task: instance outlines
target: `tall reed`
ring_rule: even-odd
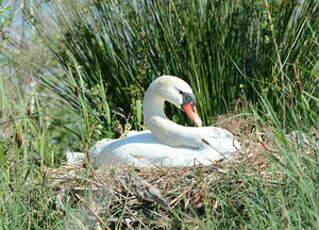
[[[313,70],[318,59],[319,50],[318,41],[318,1],[289,1],[217,0],[203,1],[182,0],[166,1],[161,0],[147,1],[99,1],[95,0],[82,4],[80,8],[73,3],[62,5],[51,2],[47,5],[52,11],[51,23],[55,25],[60,38],[58,42],[51,39],[53,32],[49,33],[43,30],[43,24],[36,20],[35,26],[41,34],[65,72],[66,76],[55,75],[51,77],[43,76],[42,80],[55,92],[69,101],[76,108],[80,108],[76,93],[79,88],[91,110],[98,114],[103,114],[100,104],[103,96],[95,90],[103,86],[109,108],[127,116],[134,111],[134,101],[142,99],[143,92],[151,81],[161,74],[168,74],[180,76],[190,83],[194,89],[198,100],[198,106],[206,124],[210,124],[212,116],[221,113],[230,112],[244,104],[258,102],[260,93],[266,94],[276,110],[281,111],[280,118],[284,122],[288,121],[287,112],[291,106],[298,106],[298,102],[305,96],[304,92],[318,94],[318,88],[314,84],[316,76],[302,69]],[[108,123],[103,115],[94,117],[105,125]],[[172,114],[177,110],[169,108],[167,113]],[[316,105],[313,100],[310,105]],[[133,127],[138,127],[133,121]]]

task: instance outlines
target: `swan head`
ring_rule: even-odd
[[[191,120],[198,126],[202,126],[202,122],[197,112],[196,107],[196,100],[193,91],[189,85],[183,80],[177,77],[173,76],[164,75],[164,76],[159,77],[152,82],[145,94],[145,98],[151,96],[156,96],[161,98],[162,100],[167,101],[173,104],[177,107],[182,109]]]

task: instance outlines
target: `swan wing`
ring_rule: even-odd
[[[197,133],[202,139],[204,143],[217,151],[221,153],[227,154],[233,152],[240,150],[241,147],[240,144],[233,134],[226,130],[221,128],[215,127],[203,127],[199,128],[195,128]]]
[[[96,166],[102,166],[118,164],[124,164],[147,167],[156,165],[167,166],[192,166],[197,164],[208,165],[214,161],[230,155],[230,152],[222,153],[208,146],[204,146],[201,148],[177,147],[165,145],[161,143],[152,135],[150,131],[144,131],[131,136],[113,141],[106,142],[103,147],[100,143],[98,148],[93,148],[94,152],[92,154],[95,158]]]

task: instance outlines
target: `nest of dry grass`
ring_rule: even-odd
[[[179,218],[183,219],[184,223],[192,223],[193,215],[205,215],[205,208],[208,204],[211,208],[210,212],[217,216],[220,203],[215,197],[213,189],[216,184],[232,184],[240,187],[242,182],[231,175],[236,174],[236,167],[241,164],[252,171],[258,172],[266,178],[269,162],[263,153],[271,148],[270,143],[265,136],[257,133],[249,121],[237,118],[233,130],[237,133],[244,133],[244,138],[239,138],[242,144],[242,149],[233,160],[218,161],[209,166],[179,167],[161,167],[145,168],[123,167],[92,169],[89,164],[75,165],[66,165],[57,169],[47,168],[46,172],[50,180],[50,185],[56,194],[56,202],[59,208],[63,209],[66,203],[72,203],[79,211],[79,216],[72,220],[86,225],[102,227],[106,229],[113,229],[120,226],[130,229],[140,228],[145,229],[153,228],[158,229],[166,229],[167,225],[171,224]],[[184,210],[182,215],[176,214],[176,210]]]
[[[208,166],[178,167],[157,167],[147,168],[125,167],[104,168],[94,169],[87,163],[79,165],[66,165],[57,169],[47,168],[46,172],[50,179],[50,185],[56,194],[56,203],[62,210],[66,203],[71,204],[78,210],[78,215],[72,218],[72,225],[76,223],[90,227],[108,229],[170,229],[182,223],[189,225],[186,229],[195,229],[199,227],[199,223],[194,222],[194,218],[203,221],[208,217],[213,218],[222,218],[222,201],[215,196],[218,188],[225,188],[224,191],[239,191],[246,188],[247,184],[241,179],[243,175],[247,178],[257,175],[265,186],[282,185],[273,181],[279,181],[282,177],[279,171],[275,176],[269,170],[272,163],[271,159],[281,160],[271,140],[273,135],[266,129],[257,131],[252,121],[237,118],[229,122],[219,122],[218,126],[230,129],[230,124],[242,144],[242,148],[233,159],[217,161]],[[236,205],[236,199],[230,199],[226,201]],[[180,225],[177,229],[184,228]],[[240,169],[240,174],[236,171]]]

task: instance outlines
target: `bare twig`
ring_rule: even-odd
[[[274,153],[278,153],[278,151],[270,149],[267,147],[263,140],[260,139],[262,138],[258,138],[259,141],[262,146],[266,151]]]
[[[91,208],[83,198],[77,194],[74,195],[83,203],[83,204],[95,217],[98,222],[107,229],[110,230],[112,229],[108,227],[99,216],[95,211],[91,209]]]
[[[21,116],[13,118],[3,121],[0,122],[0,125],[4,125],[4,124],[18,120],[19,120],[32,117],[39,117],[39,115],[37,114],[33,114],[35,115]]]

